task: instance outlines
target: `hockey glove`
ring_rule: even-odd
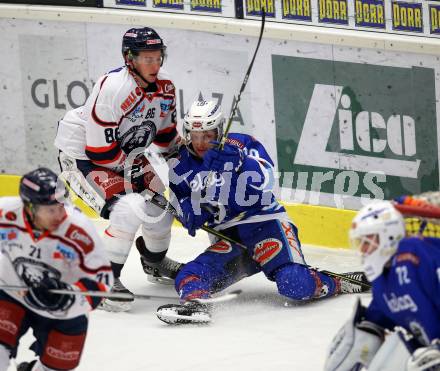
[[[182,211],[181,222],[186,229],[187,229],[189,234],[194,237],[197,229],[198,229],[208,220],[212,219],[212,215],[207,211],[201,207],[199,212],[195,213],[192,206],[191,197],[186,197],[179,201],[179,203]]]
[[[131,183],[133,187],[134,192],[140,193],[146,190],[146,189],[157,193],[161,193],[166,189],[159,177],[156,173],[153,167],[148,160],[143,154],[140,154],[135,157],[131,163],[128,163],[129,169],[129,174],[131,178]]]
[[[55,278],[45,277],[41,281],[30,288],[26,296],[29,302],[38,309],[52,311],[68,310],[74,302],[74,295],[64,294],[55,294],[50,292],[51,289],[68,289],[72,290],[71,286]]]
[[[243,163],[244,159],[244,152],[239,148],[235,146],[229,144],[225,144],[223,150],[218,149],[219,143],[215,141],[210,143],[216,145],[216,148],[211,149],[206,152],[203,158],[203,162],[204,166],[208,169],[216,172],[231,171],[231,170],[238,171],[241,167]]]

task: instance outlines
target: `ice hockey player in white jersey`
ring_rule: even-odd
[[[396,370],[415,371],[440,371],[440,239],[428,237],[405,237],[405,223],[402,216],[389,201],[377,201],[362,208],[353,220],[350,235],[353,247],[360,250],[364,269],[368,280],[372,282],[372,300],[367,307],[361,306],[359,299],[352,316],[336,335],[330,347],[325,367],[325,371],[340,371],[359,370],[364,367],[371,371],[392,371]]]
[[[146,204],[142,193],[150,191],[163,192],[163,185],[146,158],[144,150],[148,147],[166,156],[174,152],[180,139],[176,129],[176,100],[174,83],[161,68],[166,56],[166,46],[155,30],[145,27],[129,29],[122,37],[122,50],[125,66],[114,70],[99,78],[84,106],[69,111],[59,123],[55,144],[59,151],[59,160],[63,176],[75,193],[104,218],[109,219],[110,223],[104,237],[104,243],[110,257],[115,278],[113,291],[128,292],[120,280],[121,271],[128,256],[137,230],[142,226],[142,235],[136,243],[144,270],[147,274],[161,275],[173,279],[180,265],[165,256],[170,243],[172,217],[150,203]],[[103,309],[114,310],[129,310],[131,302],[104,300]]]
[[[113,281],[112,270],[101,241],[91,221],[78,210],[66,202],[67,191],[62,182],[57,182],[57,175],[47,168],[39,168],[24,175],[20,182],[19,197],[0,197],[0,371],[6,371],[11,358],[15,357],[20,338],[31,327],[36,340],[31,348],[39,358],[31,362],[19,365],[18,371],[28,371],[73,370],[78,366],[83,348],[88,326],[88,313],[99,305],[101,298],[77,295],[53,294],[49,289],[67,289],[73,291],[109,291]],[[24,287],[24,290],[7,290],[7,286]]]

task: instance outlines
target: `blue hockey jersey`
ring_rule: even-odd
[[[428,345],[434,338],[440,338],[440,239],[432,238],[419,238],[414,237],[401,239],[398,249],[392,260],[390,269],[385,268],[384,273],[372,282],[373,299],[366,312],[366,319],[379,324],[391,330],[394,326],[401,326],[414,335],[421,345]]]
[[[277,202],[272,191],[274,183],[273,162],[262,144],[249,135],[234,133],[230,133],[225,142],[241,149],[244,154],[243,162],[239,171],[226,171],[209,176],[210,172],[203,164],[203,160],[195,156],[184,146],[180,147],[179,155],[173,164],[170,164],[170,189],[178,199],[191,196],[193,200],[200,198],[201,203],[210,203],[216,211],[215,221],[210,223],[210,227],[220,230],[228,228],[238,224],[263,221],[272,219],[289,220],[284,207]],[[194,211],[197,212],[196,207],[197,202],[193,202]]]

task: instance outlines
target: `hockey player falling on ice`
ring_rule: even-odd
[[[57,184],[57,175],[48,169],[39,168],[24,175],[20,182],[19,197],[0,197],[0,324],[0,371],[6,371],[11,357],[15,357],[20,338],[31,327],[36,340],[31,349],[40,357],[30,363],[19,364],[18,371],[43,370],[73,370],[78,366],[83,348],[88,326],[88,312],[97,307],[101,300],[95,297],[84,297],[67,294],[52,294],[49,289],[64,289],[79,291],[109,291],[113,281],[111,268],[100,239],[92,223],[79,211],[73,207],[59,202],[66,202],[67,190],[61,182]],[[14,291],[6,290],[5,285],[28,287],[24,290]]]
[[[103,217],[111,221],[104,237],[104,243],[110,258],[115,278],[113,291],[129,292],[120,281],[121,271],[126,261],[137,230],[142,226],[142,236],[135,243],[141,255],[141,263],[146,273],[173,278],[180,264],[165,256],[170,243],[172,217],[150,203],[146,204],[141,193],[149,189],[160,193],[163,186],[143,153],[149,145],[166,156],[175,151],[180,138],[176,130],[175,87],[169,77],[161,70],[166,54],[166,47],[162,39],[152,28],[132,28],[123,35],[121,51],[126,65],[99,78],[84,106],[68,112],[59,123],[55,146],[60,150],[59,161],[64,176],[72,188],[83,200]],[[106,299],[103,303],[103,309],[118,311],[131,309],[131,302]]]
[[[213,141],[219,141],[223,134],[224,119],[220,107],[211,101],[195,101],[184,119],[184,138],[186,146],[181,147],[174,167],[170,167],[170,187],[178,201],[182,212],[181,222],[191,235],[206,222],[212,227],[246,246],[246,249],[223,240],[217,241],[198,257],[181,268],[175,280],[175,286],[183,305],[166,305],[159,308],[157,314],[160,319],[168,323],[207,322],[211,319],[206,305],[189,301],[195,298],[207,298],[213,293],[221,290],[242,278],[262,271],[268,279],[275,281],[280,294],[295,300],[307,300],[327,297],[341,293],[362,292],[362,286],[309,269],[306,265],[295,225],[290,221],[284,208],[276,200],[272,192],[273,178],[273,163],[262,144],[249,135],[230,133],[223,150],[217,149]],[[205,209],[207,205],[216,211],[215,215]],[[206,186],[206,196],[203,190],[213,173],[212,182]],[[357,273],[350,278],[359,278],[363,274]]]
[[[372,282],[373,298],[367,309],[357,302],[353,315],[335,337],[331,345],[325,369],[329,371],[357,370],[364,366],[370,371],[419,370],[440,370],[440,238],[405,237],[405,225],[403,217],[389,201],[382,201],[368,205],[359,211],[353,222],[350,234],[352,244],[359,249],[362,255],[363,266],[368,280]],[[393,330],[396,326],[400,327],[396,331],[384,337],[384,329]]]

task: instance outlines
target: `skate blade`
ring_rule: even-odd
[[[169,285],[174,285],[174,280],[170,278],[166,277],[159,277],[151,275],[147,275],[147,280],[152,283],[158,284]]]
[[[98,307],[98,309],[109,312],[125,312],[131,310],[132,306],[132,302],[114,301],[107,299],[102,301]]]
[[[161,309],[156,312],[157,317],[162,321],[168,324],[206,324],[211,322],[211,316],[207,313],[195,313],[190,316],[181,315],[177,314],[171,310],[165,309]]]

